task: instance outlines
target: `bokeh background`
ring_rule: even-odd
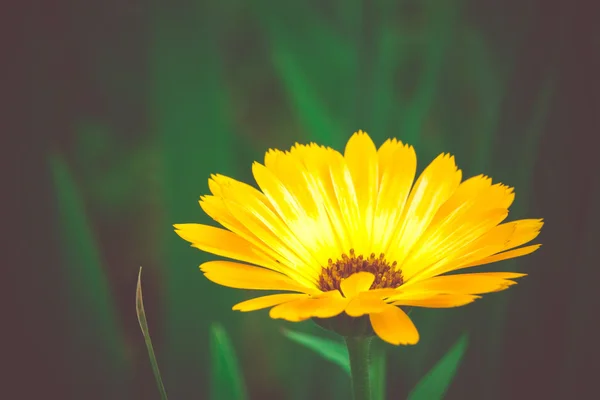
[[[526,271],[530,274],[509,291],[488,296],[468,307],[446,310],[415,310],[412,315],[421,333],[421,343],[412,347],[388,347],[387,392],[390,399],[401,399],[464,332],[469,332],[468,350],[445,397],[449,399],[588,399],[597,373],[600,272],[596,254],[599,237],[600,167],[597,146],[599,101],[600,39],[594,2],[524,1],[360,1],[356,0],[246,1],[59,0],[34,3],[14,2],[10,11],[25,18],[11,21],[10,47],[12,71],[4,82],[17,111],[6,117],[21,127],[10,131],[5,160],[17,160],[17,168],[4,167],[17,201],[5,209],[4,247],[9,287],[5,313],[4,354],[9,372],[4,390],[14,399],[154,399],[158,396],[135,313],[134,297],[138,268],[143,265],[143,287],[150,328],[165,383],[171,399],[208,399],[210,388],[209,325],[222,323],[237,353],[251,399],[348,399],[350,382],[340,369],[282,336],[281,327],[322,334],[311,322],[296,324],[270,320],[266,311],[244,314],[230,311],[232,305],[254,294],[208,283],[196,267],[211,257],[191,248],[172,232],[173,222],[210,222],[198,206],[198,196],[207,193],[208,174],[221,173],[252,183],[250,165],[269,148],[288,148],[296,142],[314,141],[340,149],[355,130],[366,129],[378,144],[393,136],[416,146],[420,170],[441,151],[454,154],[465,177],[485,173],[516,188],[517,197],[509,218],[545,218],[541,250],[523,259],[503,262],[489,269]]]

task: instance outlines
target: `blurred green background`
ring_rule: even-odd
[[[135,287],[139,265],[144,266],[143,281],[146,310],[159,364],[170,399],[205,399],[210,393],[209,325],[221,322],[238,356],[250,399],[349,399],[349,380],[342,370],[282,336],[281,327],[326,335],[310,322],[296,324],[270,320],[266,311],[243,314],[231,311],[232,304],[257,294],[217,286],[206,280],[196,267],[212,257],[191,248],[174,234],[171,224],[185,222],[211,223],[196,203],[207,191],[208,174],[220,173],[253,183],[250,166],[270,148],[288,148],[296,142],[314,141],[341,149],[355,130],[366,130],[378,145],[392,136],[416,146],[420,170],[441,151],[453,153],[465,177],[484,173],[517,189],[510,218],[545,218],[541,250],[531,256],[494,265],[487,269],[527,271],[530,275],[509,291],[490,295],[467,307],[445,310],[416,310],[411,314],[422,335],[417,347],[387,347],[387,397],[403,399],[425,373],[440,359],[464,331],[470,333],[467,351],[446,394],[447,399],[588,398],[598,354],[598,263],[594,246],[599,237],[600,167],[597,152],[600,37],[592,6],[555,1],[365,1],[349,0],[265,1],[78,1],[66,0],[19,6],[26,17],[14,30],[25,45],[15,46],[14,71],[26,86],[15,94],[13,104],[23,105],[25,129],[14,132],[9,156],[18,160],[18,174],[7,171],[16,185],[16,208],[26,211],[22,218],[8,208],[7,223],[17,233],[5,240],[12,293],[5,314],[16,321],[5,328],[11,398],[112,399],[152,399],[159,398],[134,310]]]

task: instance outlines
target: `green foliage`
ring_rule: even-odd
[[[140,267],[136,290],[136,312],[142,333],[144,337],[150,360],[152,369],[156,380],[160,395],[162,400],[167,400],[167,396],[165,388],[162,381],[158,365],[154,351],[149,331],[144,308],[141,283],[141,279],[142,267]]]
[[[125,393],[129,375],[128,364],[125,358],[126,348],[117,320],[115,307],[95,238],[86,213],[84,203],[75,180],[64,159],[59,154],[48,158],[57,200],[61,239],[65,257],[64,269],[68,282],[66,295],[69,317],[68,342],[70,347],[67,360],[71,368],[72,395],[77,398],[84,398],[90,387],[96,387],[96,380],[100,375],[104,384],[98,389],[104,398],[120,398],[127,397]]]
[[[468,334],[463,334],[442,359],[439,360],[436,364],[418,384],[413,389],[408,396],[408,400],[433,400],[442,399],[453,379],[459,367],[466,350],[468,343]]]
[[[333,340],[316,336],[310,334],[283,329],[282,331],[285,336],[296,343],[300,344],[322,356],[325,359],[332,362],[340,367],[350,376],[350,367],[347,348],[342,342],[338,342]]]
[[[164,246],[164,259],[158,264],[167,266],[164,272],[165,288],[165,318],[164,377],[169,383],[169,393],[172,398],[205,398],[208,385],[208,374],[206,367],[210,361],[204,345],[208,342],[210,321],[225,318],[236,320],[235,315],[231,313],[229,304],[242,296],[242,292],[228,293],[225,297],[223,288],[204,279],[197,266],[208,259],[207,254],[192,249],[180,240],[173,231],[172,224],[186,222],[208,222],[209,218],[203,215],[197,201],[199,196],[208,192],[207,182],[211,173],[231,174],[235,167],[232,127],[226,112],[228,106],[225,85],[221,77],[221,64],[217,44],[213,38],[216,16],[210,14],[214,10],[193,2],[174,7],[161,3],[156,5],[150,53],[150,102],[152,125],[156,134],[162,170],[161,180],[164,184],[162,196],[164,211],[160,225],[160,241]]]
[[[235,353],[234,349],[226,332],[221,325],[216,323],[211,326],[210,332],[211,374],[211,400],[243,400],[247,399],[246,391],[244,382]]]

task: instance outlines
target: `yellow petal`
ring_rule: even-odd
[[[509,214],[507,209],[491,209],[482,214],[469,215],[468,211],[465,215],[459,210],[450,214],[435,226],[427,230],[422,237],[415,245],[401,266],[405,280],[418,279],[423,279],[425,275],[433,269],[448,261],[454,260],[460,257],[466,248],[487,232],[500,223]]]
[[[506,250],[508,250],[522,245],[529,242],[534,239],[538,236],[543,225],[543,219],[525,219],[523,220],[518,220],[511,223],[514,224],[515,230],[513,234],[506,245]]]
[[[401,306],[409,306],[429,308],[450,308],[462,306],[469,304],[482,297],[476,295],[462,294],[451,294],[427,292],[422,293],[414,294],[409,294],[392,303],[392,305]]]
[[[348,304],[349,300],[341,296],[340,291],[334,291],[337,293],[334,295],[315,299],[310,303],[306,305],[311,307],[308,311],[311,317],[326,318],[330,318],[338,315],[344,311]]]
[[[395,230],[399,224],[416,174],[417,162],[415,151],[412,146],[405,146],[395,140],[385,142],[378,151],[380,179],[374,220],[373,247],[371,251],[377,254],[385,253]]]
[[[529,246],[518,249],[511,252],[499,253],[505,250],[508,250],[525,243],[537,237],[543,224],[543,220],[519,220],[498,225],[465,248],[463,254],[445,265],[441,265],[436,268],[435,273],[428,276],[439,275],[448,272],[521,256],[529,254],[539,248],[539,245]]]
[[[435,215],[441,205],[449,198],[459,185],[461,178],[461,171],[457,169],[453,156],[441,154],[425,169],[413,187],[401,222],[390,242],[390,248],[384,253],[394,260],[401,264],[413,245],[421,236]]]
[[[384,299],[388,297],[392,296],[398,293],[398,289],[388,288],[382,288],[378,289],[371,289],[367,291],[359,293],[359,297],[366,299],[366,298],[373,299]]]
[[[293,221],[303,216],[305,212],[298,200],[277,177],[270,169],[259,163],[255,162],[252,166],[252,172],[257,183],[279,215],[284,221],[292,220]],[[287,162],[288,173],[293,172],[292,166]],[[282,161],[290,160],[287,157],[281,156]]]
[[[356,191],[354,185],[351,173],[343,156],[334,154],[330,160],[329,169],[331,181],[337,203],[336,207],[339,211],[338,217],[340,221],[340,225],[336,225],[340,235],[345,235],[349,244],[358,254],[362,254],[366,253],[368,246],[366,233],[361,223],[361,218]]]
[[[253,311],[274,306],[280,304],[290,301],[305,298],[309,295],[305,294],[285,293],[283,294],[277,294],[259,297],[244,301],[234,305],[232,309],[244,312]]]
[[[352,317],[359,317],[366,314],[376,313],[384,311],[387,304],[382,300],[377,298],[373,298],[357,296],[351,300],[348,304],[345,309],[346,314]]]
[[[462,182],[454,193],[439,209],[432,223],[442,219],[459,207],[464,203],[473,199],[485,189],[491,187],[492,179],[484,175],[477,175],[479,176],[472,177]]]
[[[316,288],[306,287],[301,285],[285,275],[268,269],[233,262],[223,261],[210,261],[201,265],[200,268],[208,279],[214,282],[224,286],[243,289],[266,290],[274,290],[295,291],[305,293],[316,293],[320,292]]]
[[[268,240],[270,233],[265,227],[258,222],[249,225],[255,232],[241,222],[231,213],[230,209],[236,210],[236,213],[240,215],[247,215],[247,210],[229,200],[212,196],[203,196],[200,201],[200,205],[207,214],[216,221],[242,238],[259,250],[268,257],[275,261],[277,265],[270,265],[271,268],[287,275],[301,283],[310,286],[315,284],[315,277],[309,275],[297,270],[294,266],[303,264],[295,253],[290,252],[284,245],[278,246]],[[261,240],[254,232],[258,233],[267,239]]]
[[[515,226],[510,224],[502,224],[495,226],[482,234],[480,234],[505,216],[506,210],[500,209],[491,211],[488,216],[479,220],[474,220],[476,224],[476,230],[471,229],[472,225],[469,225],[470,232],[468,236],[464,236],[461,243],[449,243],[455,250],[451,253],[445,253],[446,256],[438,260],[430,266],[423,268],[423,265],[416,264],[402,266],[407,270],[404,271],[405,283],[415,280],[423,280],[438,275],[464,268],[472,262],[489,256],[503,250],[506,244],[515,231]],[[462,245],[462,247],[456,247],[458,244]]]
[[[277,265],[274,260],[268,257],[261,251],[239,236],[229,231],[202,224],[175,224],[176,233],[185,240],[193,244],[192,246],[207,252],[241,261],[276,269]]]
[[[401,149],[405,146],[402,142],[395,138],[388,138],[384,142],[377,151],[378,163],[379,176],[380,181],[386,168],[391,165],[395,163],[400,160],[395,159],[394,154],[398,149]]]
[[[475,243],[505,219],[508,214],[507,208],[515,197],[512,188],[499,184],[491,185],[491,180],[484,176],[478,176],[467,180],[461,184],[453,195],[441,206],[432,222],[411,249],[403,263],[399,266],[403,271],[406,281],[413,278],[423,279],[423,276],[434,276],[433,269],[439,269],[444,265],[460,258],[473,247]]]
[[[349,140],[346,146],[344,156],[351,175],[353,184],[357,199],[360,217],[360,228],[364,231],[365,235],[364,240],[368,241],[367,245],[371,244],[373,225],[373,221],[378,190],[378,167],[377,150],[371,138],[364,132],[358,131]]]
[[[464,268],[482,265],[495,262],[527,255],[532,253],[541,247],[541,243],[536,245],[534,245],[523,247],[518,249],[507,251],[484,258],[472,263],[462,267]]]
[[[362,271],[353,274],[347,278],[341,280],[340,287],[345,298],[354,298],[358,293],[368,291],[375,279],[375,277],[371,272]]]
[[[312,317],[327,318],[333,317],[343,312],[348,302],[348,300],[339,296],[332,295],[318,298],[301,299],[278,305],[271,309],[270,313],[270,317],[276,319],[283,319],[294,322],[306,320]]]
[[[309,146],[301,146],[297,145],[292,148],[291,153],[303,163],[318,194],[315,200],[318,204],[322,204],[327,218],[332,226],[332,234],[333,238],[331,246],[337,245],[337,254],[341,254],[348,251],[352,247],[351,238],[346,229],[343,214],[343,210],[339,208],[335,191],[331,176],[330,165],[337,159],[341,157],[339,153],[332,149],[312,144]]]
[[[412,284],[410,282],[402,286],[401,291],[406,293],[425,291],[449,293],[474,294],[479,294],[503,290],[517,283],[509,279],[521,278],[527,274],[509,273],[497,272],[499,273],[479,273],[439,276],[416,282]],[[393,295],[389,300],[396,300]]]
[[[341,254],[344,250],[336,246],[336,240],[333,228],[323,201],[321,197],[321,191],[317,183],[301,162],[293,154],[276,151],[271,151],[270,156],[265,159],[270,162],[268,167],[257,163],[253,165],[253,173],[258,184],[263,190],[281,218],[319,265],[325,265],[332,254]]]
[[[406,313],[396,306],[387,305],[384,311],[370,314],[370,320],[374,331],[381,339],[391,344],[398,345],[402,344],[406,345],[411,344],[416,344],[419,340],[419,334],[415,326]]]
[[[264,208],[260,209],[254,208],[254,206],[260,207],[258,203],[241,205],[233,202],[225,201],[226,205],[234,217],[248,228],[257,237],[275,252],[281,256],[281,262],[294,270],[294,279],[305,282],[316,282],[321,266],[315,263],[313,259],[299,243],[296,237],[283,222],[279,217]]]
[[[251,235],[251,232],[233,216],[225,205],[223,198],[215,196],[205,195],[207,196],[201,196],[199,203],[204,212],[214,220],[231,231],[238,234],[242,233],[241,237],[246,237],[243,235]]]
[[[272,308],[269,313],[269,316],[274,319],[284,319],[293,322],[297,322],[305,320],[310,318],[310,314],[306,312],[307,306],[313,300],[309,299],[300,299],[280,304]]]
[[[263,204],[273,210],[265,194],[248,184],[220,174],[213,174],[209,180],[209,188],[213,194],[213,195],[224,198],[228,198],[234,201],[243,201],[246,199],[250,198]]]

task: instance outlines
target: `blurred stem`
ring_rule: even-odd
[[[354,400],[371,400],[371,389],[369,373],[370,348],[372,337],[346,337],[345,340],[347,345],[350,363]]]

